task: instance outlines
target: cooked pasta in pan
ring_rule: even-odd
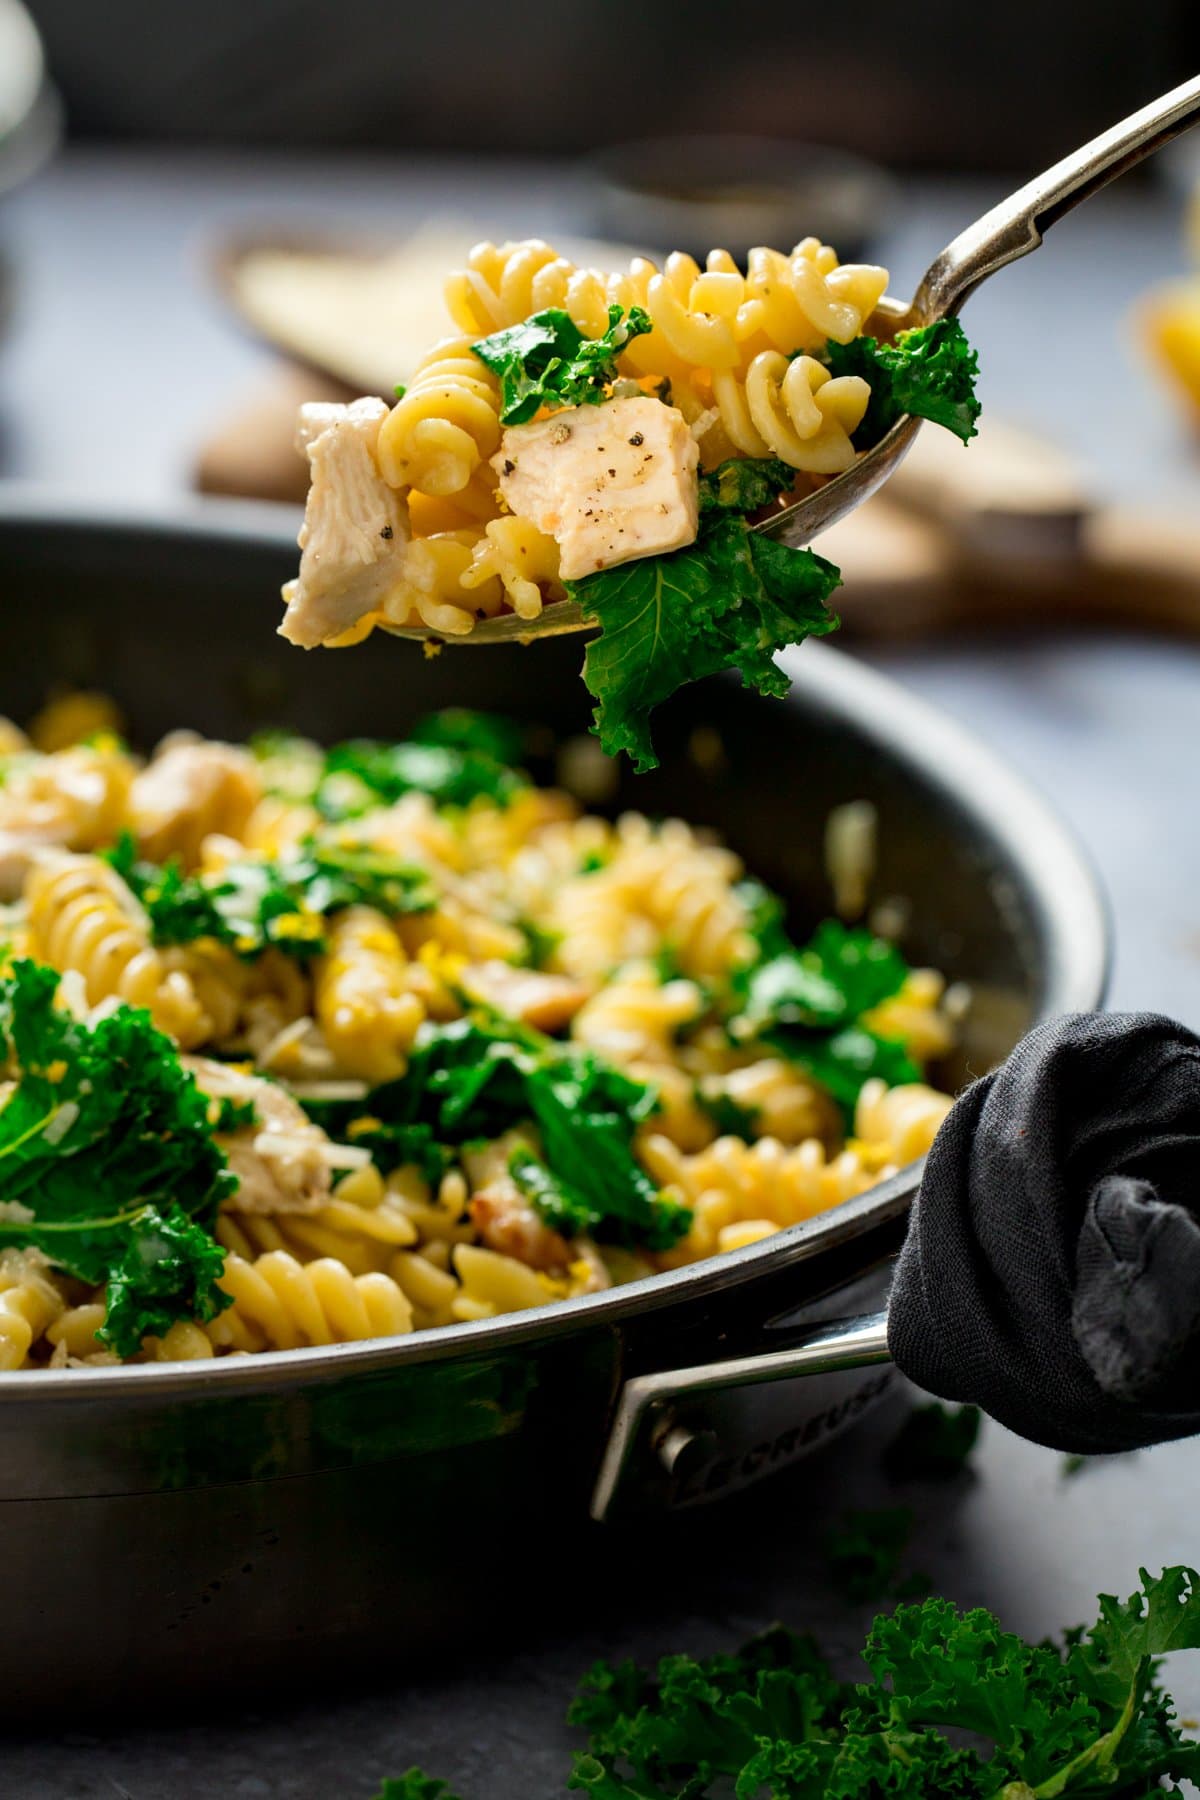
[[[523,773],[521,732],[500,719],[457,712],[434,715],[403,744],[358,741],[329,749],[276,734],[241,748],[176,733],[144,764],[115,737],[109,717],[80,744],[63,741],[93,721],[78,695],[39,721],[39,745],[6,726],[0,772],[0,868],[6,917],[0,981],[0,1368],[215,1357],[392,1336],[562,1301],[748,1244],[851,1198],[927,1148],[951,1102],[924,1078],[953,1041],[939,975],[908,968],[897,947],[859,927],[828,919],[801,945],[789,935],[780,901],[746,874],[734,852],[681,821],[599,817]]]

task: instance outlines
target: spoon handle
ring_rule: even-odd
[[[918,285],[911,313],[918,322],[956,313],[973,291],[994,272],[1039,247],[1047,227],[1200,119],[1200,75],[1184,83],[1113,126],[1021,187],[960,233],[936,258]]]

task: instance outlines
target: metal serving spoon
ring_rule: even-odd
[[[1200,116],[1200,77],[1195,77],[1118,123],[1031,180],[958,235],[930,264],[909,304],[884,295],[871,321],[884,336],[955,315],[978,286],[995,272],[1039,247],[1047,229],[1073,208],[1195,123]],[[922,420],[911,416],[900,419],[875,447],[861,456],[852,468],[754,528],[792,547],[804,547],[875,493],[896,468],[912,444]],[[425,627],[384,627],[397,636],[469,645],[521,642],[593,628],[576,601],[552,602],[532,621],[510,613],[479,621],[467,635],[446,637]]]

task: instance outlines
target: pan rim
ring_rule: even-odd
[[[192,1362],[4,1372],[0,1379],[0,1404],[70,1402],[102,1391],[108,1401],[306,1386],[436,1360],[457,1360],[571,1333],[620,1327],[633,1316],[742,1286],[866,1235],[902,1216],[916,1192],[922,1165],[917,1161],[847,1203],[738,1250],[598,1293],[494,1318],[439,1327],[398,1337]],[[827,644],[811,643],[782,656],[796,691],[831,706],[861,734],[913,769],[926,789],[940,790],[983,831],[1024,886],[1035,913],[1044,952],[1035,1021],[1101,1005],[1112,956],[1110,911],[1090,859],[1048,800],[967,729],[887,677]],[[291,548],[299,510],[271,502],[202,502],[155,511],[114,509],[93,496],[77,504],[60,493],[17,485],[0,491],[0,556],[6,532],[33,527],[75,537],[92,530],[103,536],[240,542],[268,549]]]

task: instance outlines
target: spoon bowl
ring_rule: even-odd
[[[954,316],[983,280],[1040,246],[1046,229],[1073,208],[1195,123],[1200,114],[1200,75],[1134,113],[1037,176],[961,232],[928,267],[909,305],[885,295],[867,324],[876,336],[893,337],[900,331]],[[848,470],[753,528],[791,547],[804,547],[875,493],[894,471],[912,445],[921,421],[906,415]],[[529,643],[539,638],[592,629],[594,624],[575,601],[550,602],[533,620],[509,614],[478,621],[468,633],[448,637],[424,627],[383,627],[399,637],[463,644]]]

